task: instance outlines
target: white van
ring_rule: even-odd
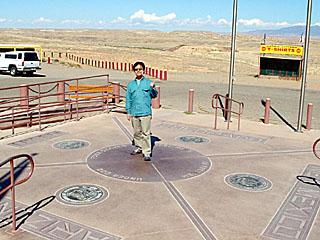
[[[40,60],[37,54],[37,52],[33,51],[12,51],[10,52],[0,52],[0,71],[10,71],[11,76],[15,76],[19,73],[26,73],[27,75],[31,75],[37,70],[41,69],[40,66]]]

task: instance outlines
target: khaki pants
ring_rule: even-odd
[[[132,126],[134,130],[134,142],[136,147],[142,150],[142,151],[144,155],[149,154],[150,156],[151,152],[151,138],[150,134],[151,124],[151,119],[152,117],[153,116],[150,115],[146,116],[132,117],[131,120]]]

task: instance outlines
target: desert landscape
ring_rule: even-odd
[[[165,32],[145,30],[99,30],[77,29],[0,29],[0,43],[7,44],[33,44],[40,45],[44,51],[67,52],[87,58],[99,60],[122,62],[134,62],[138,60],[144,61],[147,65],[163,69],[167,69],[173,81],[214,81],[223,82],[228,81],[228,77],[230,62],[231,34],[218,34],[207,31],[179,31]],[[260,49],[260,45],[263,40],[263,36],[252,36],[238,33],[236,43],[235,74],[237,78],[246,84],[251,84],[250,81],[258,72],[258,58]],[[308,72],[308,76],[312,80],[320,79],[320,40],[311,40],[310,44]],[[298,39],[267,37],[267,44],[284,45],[301,45]]]
[[[106,30],[72,29],[0,29],[0,44],[25,44],[40,45],[46,53],[54,52],[61,53],[62,58],[53,59],[60,65],[66,67],[73,66],[79,68],[86,68],[78,63],[66,58],[64,53],[69,53],[74,55],[99,61],[130,62],[142,61],[151,67],[168,70],[168,86],[165,81],[157,82],[162,88],[162,107],[185,110],[182,99],[186,96],[189,89],[194,89],[196,93],[195,107],[197,112],[206,113],[212,113],[211,96],[217,93],[225,95],[228,91],[230,59],[231,34],[219,34],[207,31],[179,31],[165,32],[145,30]],[[244,118],[259,122],[263,114],[263,108],[260,101],[267,97],[272,98],[272,106],[287,118],[294,126],[297,120],[301,81],[280,79],[276,77],[263,76],[257,77],[259,70],[259,64],[260,46],[263,41],[263,36],[258,36],[238,34],[236,41],[235,72],[233,96],[235,100],[242,101],[246,103],[246,110],[244,114]],[[309,53],[306,90],[311,92],[306,93],[305,106],[305,112],[307,103],[313,103],[315,107],[313,113],[313,128],[319,128],[318,93],[320,89],[320,40],[311,39]],[[292,45],[301,46],[299,39],[291,38],[267,37],[266,44],[281,45]],[[275,114],[271,123],[278,124],[284,124]],[[111,81],[115,81],[112,74]]]

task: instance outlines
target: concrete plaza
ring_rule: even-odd
[[[261,123],[242,120],[241,131],[236,131],[237,121],[233,120],[230,130],[226,130],[226,123],[219,117],[218,130],[213,130],[213,116],[208,114],[187,114],[177,110],[160,109],[153,111],[152,129],[153,149],[153,162],[144,162],[142,156],[130,156],[132,133],[132,129],[124,113],[105,113],[75,121],[46,127],[42,132],[36,131],[2,139],[0,145],[3,160],[11,156],[22,153],[31,154],[35,162],[35,170],[30,180],[16,187],[17,212],[19,231],[11,233],[11,223],[10,192],[1,197],[0,208],[1,224],[0,239],[126,239],[130,240],[161,239],[305,239],[317,240],[320,234],[320,225],[318,213],[320,201],[320,188],[297,181],[296,175],[304,175],[318,177],[320,173],[320,164],[312,152],[312,143],[320,136],[320,132],[316,130],[297,133],[285,126],[265,125]],[[25,177],[30,168],[21,162],[17,175],[18,179]],[[9,168],[2,167],[0,170],[3,182],[8,176]]]

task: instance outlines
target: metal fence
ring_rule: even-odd
[[[243,102],[239,102],[226,96],[219,94],[214,94],[212,97],[212,108],[215,109],[214,128],[216,131],[217,127],[217,113],[218,109],[221,109],[224,117],[227,122],[227,129],[229,129],[231,117],[231,114],[233,114],[237,115],[238,119],[238,131],[240,131],[240,117],[243,112],[244,108],[244,104]],[[232,105],[237,105],[238,107],[237,111],[233,111],[232,109]],[[225,101],[225,106],[220,106],[224,104],[220,103],[222,102],[221,98],[223,98]]]
[[[14,134],[17,127],[30,127],[38,124],[40,132],[42,129],[42,125],[47,123],[58,122],[74,119],[78,121],[80,116],[90,112],[104,111],[108,113],[113,110],[124,108],[121,104],[122,99],[125,98],[125,94],[120,95],[120,90],[126,90],[126,87],[116,82],[109,82],[109,74],[78,78],[40,83],[4,88],[0,88],[0,96],[8,95],[0,98],[0,130],[11,129],[11,133]],[[88,85],[95,79],[102,79],[106,80],[104,85]],[[72,84],[75,86],[71,91],[70,88]],[[84,82],[87,87],[83,88]]]

